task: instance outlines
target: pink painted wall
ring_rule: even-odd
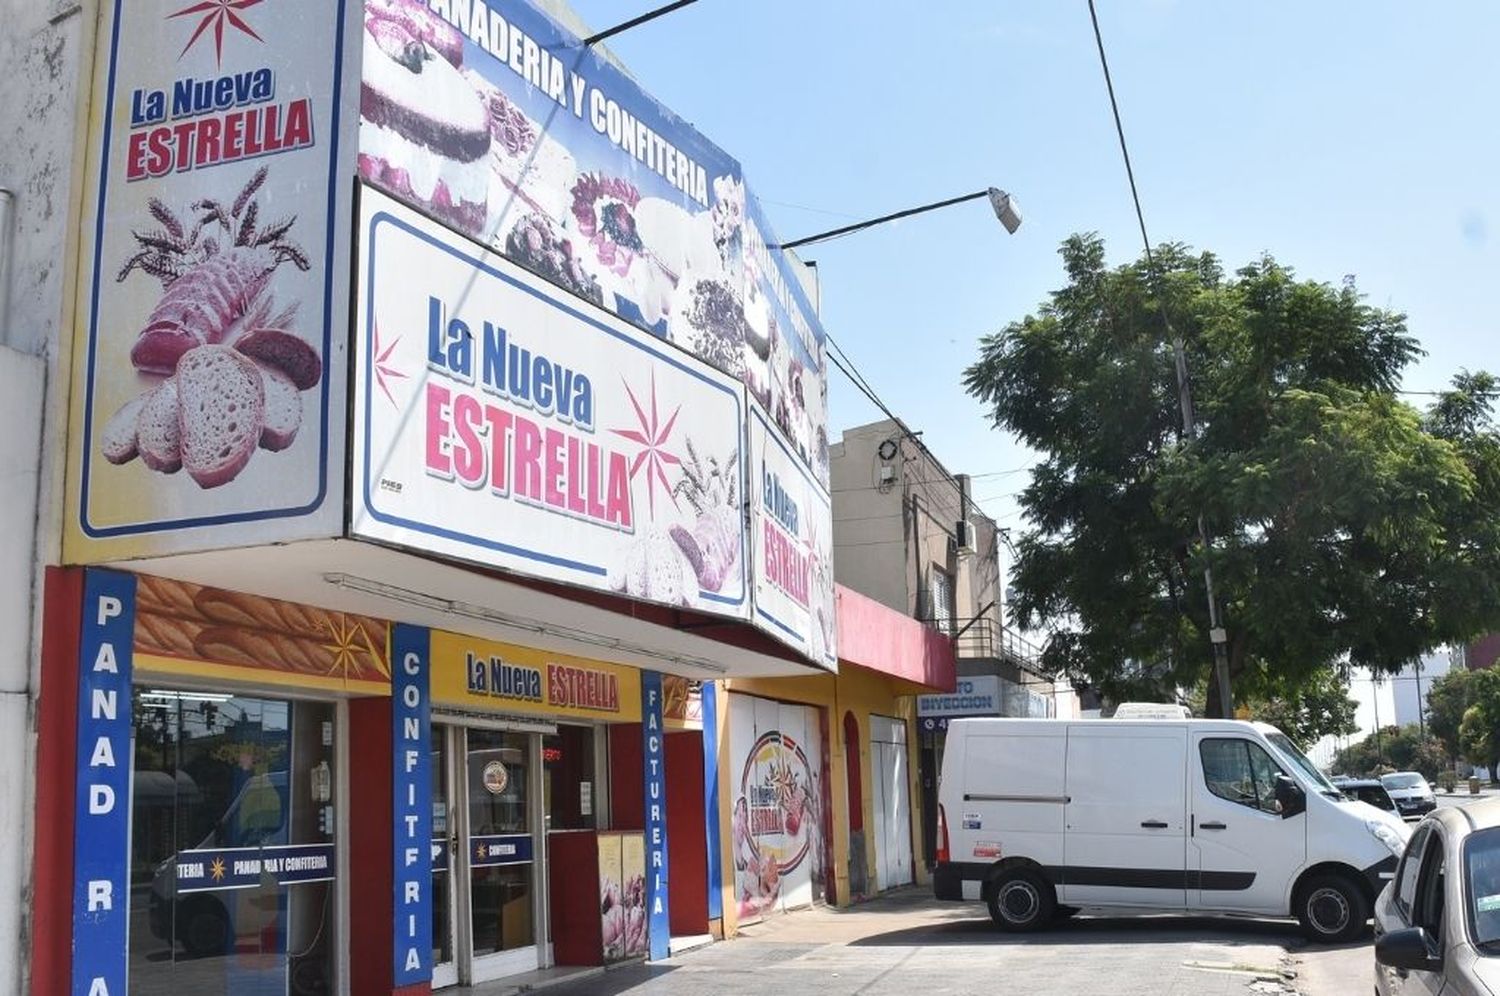
[[[955,658],[951,641],[937,631],[878,602],[841,585],[836,585],[836,613],[839,659],[858,666],[929,687],[935,691],[945,692],[954,690],[956,682]]]

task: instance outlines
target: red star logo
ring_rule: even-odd
[[[390,364],[389,358],[400,340],[399,336],[382,350],[378,322],[373,324],[373,336],[374,370],[378,385],[395,407],[400,408],[390,389],[387,378],[396,378],[403,379],[408,376]]]
[[[653,372],[651,388],[651,410],[649,419],[627,382],[625,387],[638,419],[640,429],[613,429],[613,433],[638,444],[642,447],[630,466],[630,478],[633,483],[638,472],[645,467],[648,483],[648,500],[652,518],[654,519],[654,492],[658,481],[676,506],[680,506],[664,471],[667,465],[681,466],[681,459],[665,449],[681,409],[680,404],[664,425],[660,424]]]
[[[264,0],[201,0],[168,15],[168,19],[201,16],[196,28],[179,56],[179,61],[211,27],[213,31],[217,63],[221,65],[226,24],[258,41],[264,41],[238,12],[259,4]]]

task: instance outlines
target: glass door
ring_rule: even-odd
[[[541,811],[538,798],[540,746],[537,735],[475,728],[457,731],[465,744],[460,760],[464,803],[460,812],[459,882],[462,887],[457,922],[465,935],[462,949],[468,960],[467,982],[476,983],[533,970],[539,967],[537,861],[536,849]]]
[[[462,737],[462,731],[434,724],[431,729],[431,763],[433,794],[432,809],[432,870],[433,988],[456,985],[458,981],[456,924],[457,900],[453,871],[457,854],[458,830],[453,804],[452,752],[450,744],[455,735]]]

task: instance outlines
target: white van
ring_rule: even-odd
[[[1410,831],[1393,815],[1343,796],[1285,736],[1271,726],[1226,720],[1043,720],[968,718],[950,722],[942,764],[934,886],[938,899],[984,901],[996,923],[1004,930],[1035,930],[1083,908],[1297,916],[1309,938],[1324,942],[1348,941],[1363,929],[1379,891],[1390,877]]]

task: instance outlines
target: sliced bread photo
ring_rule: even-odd
[[[286,449],[294,442],[303,421],[303,409],[300,393],[290,377],[279,369],[265,363],[257,362],[264,381],[265,415],[259,445],[269,451],[280,451]]]
[[[168,474],[177,472],[182,466],[181,438],[177,382],[169,377],[146,395],[136,423],[137,445],[141,459],[151,470]]]
[[[137,424],[139,415],[149,396],[148,391],[127,402],[109,420],[101,433],[100,452],[110,463],[118,465],[127,463],[135,459],[138,454]]]
[[[205,489],[219,487],[233,480],[246,466],[260,442],[265,420],[265,391],[263,375],[251,360],[226,345],[204,345],[187,352],[178,364],[176,375],[180,414],[182,463],[193,480]]]

